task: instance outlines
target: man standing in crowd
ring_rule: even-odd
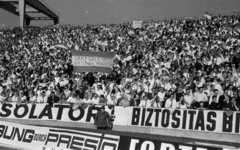
[[[94,124],[97,129],[100,129],[107,130],[110,125],[110,117],[109,113],[105,111],[105,106],[102,106],[98,112],[95,117],[95,121]]]

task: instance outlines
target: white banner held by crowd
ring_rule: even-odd
[[[133,28],[141,28],[142,26],[142,21],[133,21]]]

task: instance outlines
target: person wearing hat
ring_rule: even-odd
[[[110,124],[110,117],[109,113],[105,111],[105,106],[102,106],[98,112],[95,117],[94,124],[95,128],[104,130],[108,130],[107,129]]]

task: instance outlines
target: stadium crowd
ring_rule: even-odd
[[[240,17],[238,13],[227,16],[214,16],[202,19],[176,19],[160,21],[154,21],[144,22],[141,28],[133,28],[131,23],[103,25],[69,26],[51,26],[47,27],[21,30],[22,29],[4,29],[0,34],[1,69],[0,74],[1,85],[0,90],[0,101],[3,103],[7,102],[30,103],[77,103],[81,105],[91,105],[98,104],[117,105],[125,107],[130,106],[200,109],[227,110],[239,111],[240,107]],[[107,74],[99,72],[84,73],[74,72],[71,62],[71,53],[69,49],[85,51],[108,51],[116,53],[112,74]]]

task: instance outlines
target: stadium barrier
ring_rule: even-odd
[[[113,106],[107,106],[106,110],[111,116],[113,124],[113,130],[121,131],[168,135],[184,137],[192,137],[202,139],[206,139],[227,141],[236,143],[240,142],[239,136],[240,124],[240,112],[231,112],[207,110],[177,109],[153,108],[127,107]],[[81,106],[79,105],[75,106],[68,104],[54,104],[52,107],[47,104],[26,104],[6,103],[1,105],[0,106],[0,118],[3,120],[18,123],[29,124],[33,124],[53,126],[55,125],[62,126],[78,127],[93,128],[94,119],[95,115],[100,108],[100,105],[90,106]],[[215,136],[221,136],[221,138],[211,138]],[[199,135],[196,137],[196,132]]]
[[[155,140],[125,136],[107,134],[95,132],[90,132],[75,130],[64,129],[45,127],[40,127],[25,125],[18,124],[0,121],[0,143],[11,145],[16,145],[20,148],[25,149],[40,150],[62,150],[60,149],[69,150],[89,149],[96,150],[225,150],[222,148],[209,146],[195,145],[187,144],[183,143],[169,142],[159,140]]]

